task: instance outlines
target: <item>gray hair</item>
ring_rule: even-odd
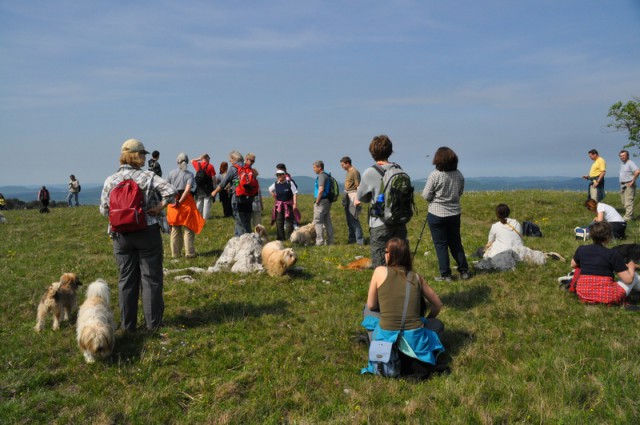
[[[180,170],[186,170],[188,166],[189,160],[189,159],[186,153],[182,152],[178,154],[176,161]]]
[[[313,165],[322,169],[323,171],[324,169],[324,162],[320,160],[318,160],[314,162]]]
[[[235,150],[229,153],[229,157],[231,161],[231,162],[235,163],[238,162],[242,162],[244,161],[244,157],[243,156],[239,151]]]

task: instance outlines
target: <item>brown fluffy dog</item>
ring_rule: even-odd
[[[363,270],[370,269],[372,264],[370,258],[363,257],[355,260],[344,266],[339,265],[337,269],[359,270]]]
[[[115,324],[113,314],[110,308],[110,292],[107,284],[103,279],[99,279],[89,285],[86,295],[86,299],[79,309],[77,324],[77,341],[87,363],[92,363],[97,359],[103,359],[109,356],[113,349],[115,341]]]
[[[59,330],[61,320],[69,320],[72,311],[76,305],[76,296],[77,290],[81,283],[75,273],[64,273],[61,277],[59,282],[52,283],[48,289],[43,295],[38,306],[37,317],[37,322],[34,329],[38,332],[44,329],[46,316],[49,311],[53,311],[53,330]]]
[[[297,229],[293,231],[290,237],[290,242],[303,245],[310,245],[315,244],[316,235],[315,226],[313,222],[306,225],[302,226]]]
[[[262,250],[262,264],[270,276],[280,276],[284,274],[288,268],[294,265],[297,259],[296,255],[291,248],[284,248],[282,241],[274,241],[266,244]]]

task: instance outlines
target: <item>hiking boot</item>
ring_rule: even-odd
[[[449,274],[448,276],[438,276],[434,277],[434,281],[443,282],[452,282],[453,279],[452,278]]]
[[[460,276],[461,280],[469,280],[471,277],[470,273],[465,271],[466,272],[461,272]]]

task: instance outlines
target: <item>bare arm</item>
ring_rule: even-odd
[[[382,266],[378,266],[375,270],[371,278],[367,301],[367,305],[370,310],[377,310],[379,306],[378,297],[378,286],[383,282],[386,277],[387,272],[386,267]]]
[[[441,310],[443,305],[439,297],[436,293],[426,282],[422,276],[419,276],[423,296],[426,298],[430,305],[430,311],[426,318],[433,318],[437,317]]]
[[[632,283],[634,279],[635,275],[636,265],[634,261],[630,261],[627,265],[627,270],[618,273],[618,276],[622,282],[628,285]]]

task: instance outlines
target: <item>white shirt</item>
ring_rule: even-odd
[[[498,222],[493,224],[489,232],[488,243],[491,243],[490,248],[485,251],[484,256],[490,258],[501,252],[509,250],[519,246],[523,246],[522,236],[521,238],[522,230],[521,224],[516,220],[512,218],[507,218],[505,224]]]
[[[634,162],[630,160],[628,160],[622,164],[620,168],[619,179],[620,183],[626,183],[633,180],[633,176],[635,172],[638,168]]]
[[[597,213],[604,212],[604,220],[609,223],[614,222],[624,222],[623,217],[619,214],[617,210],[611,206],[600,202],[597,205]]]

